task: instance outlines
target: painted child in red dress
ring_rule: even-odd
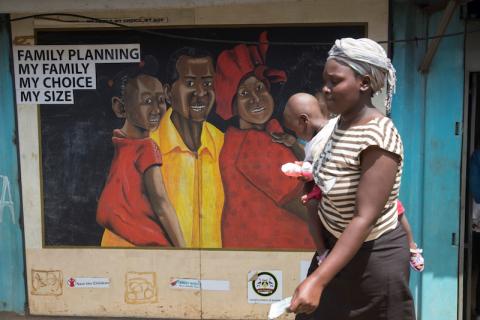
[[[184,247],[184,241],[175,212],[166,193],[160,168],[162,161],[160,152],[154,141],[149,137],[149,133],[157,128],[160,120],[166,109],[164,87],[156,78],[145,73],[147,68],[144,63],[126,70],[118,74],[113,84],[115,95],[112,99],[112,108],[118,118],[126,118],[122,128],[114,130],[112,139],[115,151],[107,181],[100,197],[97,209],[97,222],[106,228],[102,240],[102,246],[114,247],[135,246],[167,246]]]
[[[306,221],[306,211],[297,200],[302,188],[302,183],[295,179],[291,179],[283,175],[280,168],[283,163],[298,160],[289,148],[273,142],[271,133],[283,131],[279,123],[271,117],[274,110],[274,100],[270,93],[270,82],[286,81],[285,72],[268,68],[265,64],[265,56],[268,47],[266,33],[262,33],[259,47],[254,46],[238,45],[231,50],[223,51],[218,57],[216,74],[214,83],[217,96],[216,112],[225,120],[238,116],[239,128],[229,127],[226,132],[224,145],[220,154],[220,166],[225,193],[225,202],[222,217],[222,242],[224,248],[308,249],[314,248]]]

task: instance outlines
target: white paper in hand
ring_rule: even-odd
[[[293,297],[288,297],[284,299],[275,303],[271,304],[269,312],[268,317],[269,320],[275,319],[277,318],[287,311],[287,310],[290,306],[292,298]]]

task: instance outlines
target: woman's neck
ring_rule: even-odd
[[[375,108],[371,102],[369,103],[365,103],[351,109],[344,113],[340,115],[339,122],[338,126],[342,129],[347,129],[353,126],[360,125],[364,124],[371,120],[378,115]]]

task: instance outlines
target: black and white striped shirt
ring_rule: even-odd
[[[315,160],[313,169],[315,180],[323,192],[323,196],[319,208],[319,216],[325,228],[338,239],[353,217],[355,210],[357,189],[360,179],[361,171],[360,156],[362,151],[371,146],[375,146],[395,154],[399,156],[400,160],[394,185],[387,202],[373,229],[366,239],[368,241],[376,239],[386,232],[395,228],[398,220],[397,201],[401,179],[403,163],[403,145],[399,134],[392,121],[386,117],[374,119],[365,124],[352,127],[346,130],[335,128],[321,155]]]

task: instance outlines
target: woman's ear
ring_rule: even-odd
[[[361,81],[360,90],[363,92],[365,92],[371,89],[371,80],[370,76],[366,75],[364,77],[363,75]]]
[[[117,117],[120,118],[126,118],[126,113],[124,103],[120,97],[116,97],[116,96],[112,98],[112,109]]]

